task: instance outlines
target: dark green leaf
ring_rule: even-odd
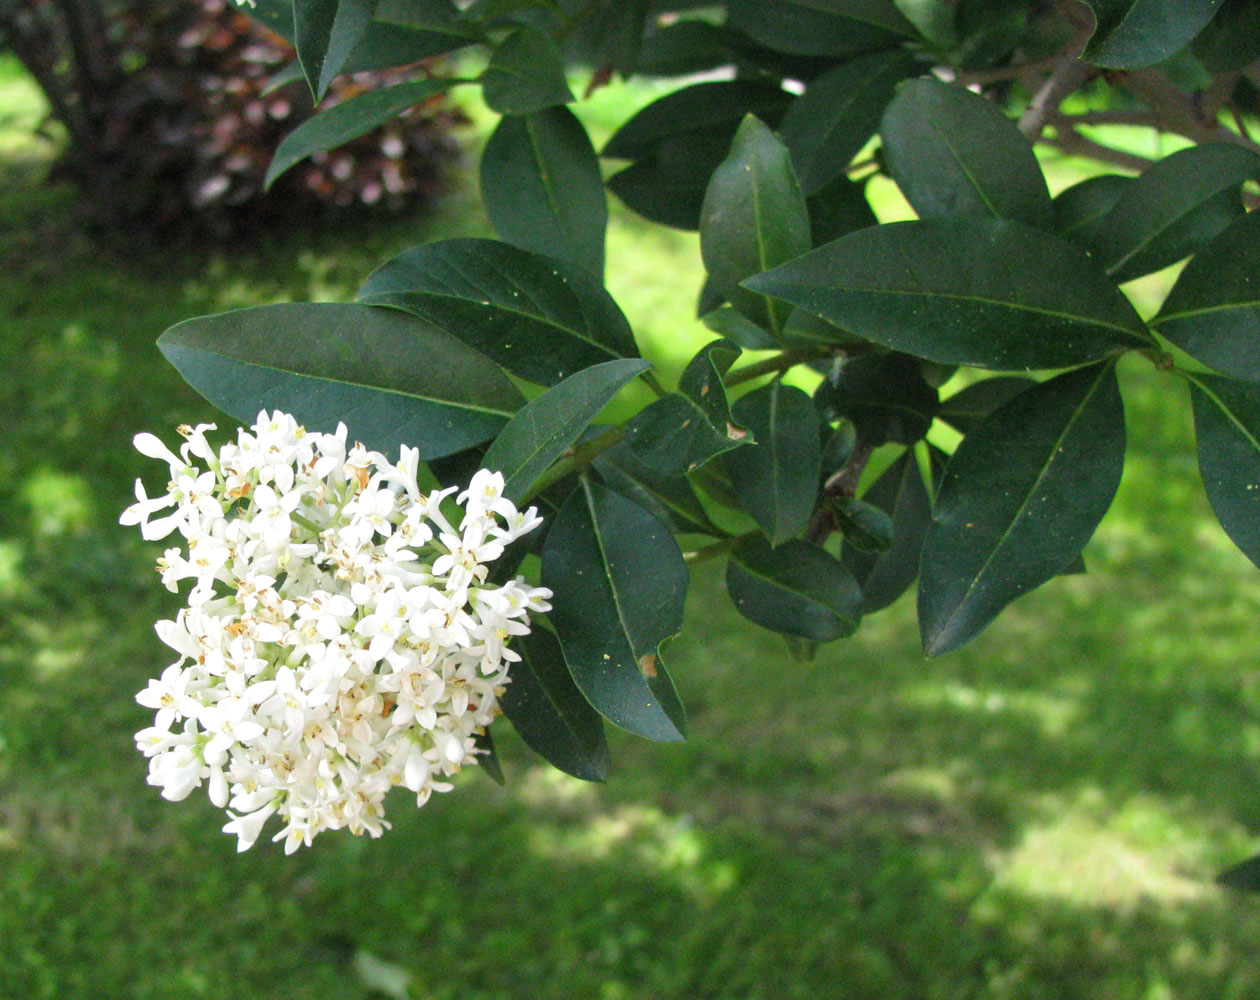
[[[1062,572],[1084,546],[1109,507],[1123,471],[1125,442],[1124,413],[1112,362],[1069,372],[1022,392],[992,414],[964,438],[947,467],[923,547],[919,588],[919,616],[924,648],[930,656],[953,650],[975,636],[1010,602]]]
[[[809,215],[812,246],[817,247],[830,242],[850,232],[878,224],[878,220],[871,209],[866,197],[864,184],[849,180],[847,176],[840,175],[806,199],[807,209]]]
[[[778,334],[790,308],[739,287],[742,280],[792,259],[810,250],[810,226],[805,201],[796,179],[787,148],[761,121],[749,114],[738,128],[728,157],[715,169],[706,190],[700,217],[700,242],[702,259],[715,289],[729,300],[740,313]]]
[[[1054,200],[1054,213],[1055,229],[1060,235],[1084,246],[1088,249],[1096,247],[1105,236],[1106,218],[1122,194],[1133,182],[1133,178],[1115,174],[1107,174],[1086,179],[1064,190]]]
[[[877,506],[855,498],[841,495],[827,498],[827,504],[843,537],[845,543],[860,551],[875,554],[886,552],[893,545],[894,529],[891,517]]]
[[[891,547],[877,554],[860,551],[848,542],[842,550],[842,561],[853,574],[862,592],[862,613],[869,614],[889,606],[912,584],[917,574],[924,537],[931,519],[931,502],[918,464],[912,451],[908,450],[875,480],[862,496],[864,501],[886,512],[891,517],[893,538]]]
[[[639,505],[679,534],[706,534],[719,538],[723,533],[712,524],[689,481],[684,477],[662,475],[639,461],[624,442],[596,458],[594,467],[606,485]]]
[[[1131,304],[1079,248],[1058,237],[1016,222],[967,217],[887,224],[851,233],[794,261],[744,282],[746,287],[791,302],[865,338],[929,360],[999,369],[1055,368],[1097,360],[1114,351],[1152,346],[1148,333]]]
[[[528,115],[503,117],[490,138],[481,161],[481,192],[488,216],[499,236],[508,242],[525,249],[571,261],[602,277],[607,209],[600,170],[586,130],[569,109],[561,105]]]
[[[783,0],[769,4],[762,0],[728,0],[728,18],[731,23],[763,44],[780,51],[801,55],[841,55],[890,47],[915,36],[914,28],[897,10],[891,0]]]
[[[1085,0],[1096,15],[1096,28],[1082,58],[1101,66],[1129,69],[1154,65],[1165,60],[1188,44],[1208,23],[1221,5],[1221,0]]]
[[[467,28],[459,24],[460,11],[451,0],[380,0],[377,10],[377,19],[392,23],[449,32],[463,31]]]
[[[741,352],[738,347],[728,341],[718,340],[705,345],[689,363],[681,376],[678,390],[651,403],[629,422],[626,437],[627,445],[640,462],[663,476],[681,476],[717,455],[752,441],[747,431],[736,425],[728,405],[723,378]]]
[[[1255,61],[1260,50],[1260,5],[1253,0],[1225,0],[1216,15],[1193,42],[1193,53],[1211,73],[1235,72]]]
[[[1033,380],[1016,376],[1001,376],[982,380],[966,387],[942,402],[936,415],[964,434],[968,433],[993,411],[1006,403],[1016,395],[1033,386]]]
[[[746,617],[767,629],[818,642],[830,641],[853,634],[860,622],[861,593],[851,575],[840,562],[823,550],[795,538],[774,548],[762,537],[754,537],[742,543],[732,552],[727,571],[727,589],[737,610]]]
[[[485,454],[485,468],[503,472],[505,477],[504,496],[519,504],[537,478],[575,442],[599,413],[624,385],[650,367],[648,362],[638,359],[622,359],[602,363],[577,372],[525,405],[502,430]]]
[[[561,771],[587,781],[604,781],[609,771],[611,761],[601,718],[586,701],[570,676],[558,642],[550,632],[535,626],[529,634],[518,639],[513,646],[522,658],[510,670],[511,682],[499,700],[505,714],[528,746]]]
[[[298,59],[316,102],[322,99],[332,81],[342,70],[351,55],[362,40],[375,12],[378,0],[294,0],[295,45]]]
[[[1197,251],[1244,213],[1238,188],[1246,179],[1260,175],[1260,155],[1233,144],[1211,143],[1178,151],[1155,164],[1123,190],[1114,207],[1099,225],[1097,242],[1092,247],[1094,254],[1116,281],[1123,282],[1160,269]]]
[[[1190,376],[1200,472],[1208,498],[1227,535],[1250,560],[1260,566],[1260,387],[1210,375],[1196,374]]]
[[[882,114],[892,97],[896,83],[915,72],[917,63],[910,55],[900,50],[859,56],[814,79],[788,109],[783,118],[781,131],[784,142],[789,149],[803,190],[812,195],[843,174],[848,165],[879,127]]]
[[[496,48],[482,77],[484,101],[492,110],[505,115],[524,115],[573,101],[573,96],[568,86],[560,54],[548,34],[531,27],[523,27],[513,32]]]
[[[254,4],[243,7],[242,12],[247,14],[256,21],[278,34],[292,44],[295,38],[294,7],[293,0],[255,0]]]
[[[687,19],[660,28],[644,37],[638,59],[638,73],[648,76],[679,77],[708,71],[731,63],[732,54],[726,43],[727,30],[703,20]]]
[[[260,92],[260,96],[268,96],[276,91],[281,89],[304,78],[300,64],[295,60],[269,77]]]
[[[625,497],[584,477],[579,488],[556,517],[543,551],[542,584],[553,591],[551,618],[572,677],[589,703],[613,723],[647,739],[662,741],[683,740],[684,711],[661,657],[660,646],[681,630],[688,575],[681,553],[666,526]]]
[[[994,103],[963,88],[931,80],[912,80],[902,84],[885,112],[881,126],[884,154],[892,177],[921,218],[958,215],[970,215],[1014,220],[1044,228],[1051,227],[1053,212],[1047,186],[1029,142]]]
[[[338,147],[370,131],[432,95],[444,92],[454,83],[450,80],[432,79],[399,84],[370,91],[324,110],[304,122],[282,140],[276,150],[264,180],[267,187],[292,166],[313,153]]]
[[[613,135],[601,152],[602,157],[636,160],[651,156],[669,139],[716,131],[725,137],[724,148],[746,115],[753,114],[772,125],[777,123],[793,96],[772,84],[738,80],[694,84],[673,92],[642,108]]]
[[[483,729],[474,736],[474,743],[479,752],[477,760],[483,771],[492,781],[501,786],[505,785],[505,776],[493,742],[493,735],[489,729]]]
[[[460,238],[412,247],[370,274],[357,296],[361,302],[398,308],[429,320],[487,355],[521,378],[549,386],[590,365],[638,354],[627,319],[596,277],[582,268],[562,260],[536,254],[493,240]]]
[[[728,304],[723,304],[700,317],[706,328],[747,350],[763,350],[776,348],[778,343],[770,332],[747,318]]]
[[[317,102],[322,99],[326,88],[321,84],[324,64],[334,23],[338,12],[339,0],[293,0],[294,40],[298,59],[309,87]]]
[[[665,139],[653,153],[609,178],[608,187],[626,206],[649,220],[680,229],[698,230],[702,204],[711,174],[729,150],[730,133],[706,131]]]
[[[408,65],[467,46],[478,39],[459,30],[460,25],[452,25],[450,30],[435,31],[377,19],[369,25],[361,41],[342,68],[345,73],[371,72]]]
[[[366,36],[376,11],[378,0],[337,0],[336,12],[319,75],[317,100],[322,99],[335,77],[344,70],[348,62]]]
[[[1220,874],[1216,880],[1219,884],[1235,889],[1251,892],[1260,892],[1260,856],[1256,856],[1231,867]]]
[[[1231,377],[1260,382],[1260,215],[1251,212],[1228,228],[1186,265],[1151,326],[1191,356]]]
[[[957,40],[954,24],[956,0],[894,0],[896,7],[912,24],[921,36],[936,49],[947,49],[956,44]]]
[[[968,69],[992,66],[1006,58],[1024,41],[1027,34],[1030,2],[1026,0],[958,0],[956,5],[955,26],[959,42],[952,55],[957,65]]]
[[[594,67],[599,71],[614,69],[625,79],[635,71],[651,5],[650,0],[618,0],[618,2],[602,4],[597,7],[585,9],[585,14],[566,38],[566,49],[575,60]]]
[[[755,438],[756,445],[737,449],[725,455],[724,460],[740,503],[774,546],[802,533],[808,524],[818,494],[821,459],[819,416],[810,398],[801,390],[776,380],[740,398],[732,409],[734,419],[749,429]]]
[[[191,319],[168,329],[157,342],[163,353],[193,387],[214,404],[242,422],[252,422],[261,408],[286,410],[312,430],[331,431],[344,421],[352,437],[388,454],[403,444],[419,447],[423,460],[451,453],[492,438],[525,401],[497,365],[430,324],[398,312],[360,305],[299,303],[262,306]]]
[[[853,421],[859,439],[871,447],[891,442],[910,444],[925,436],[938,408],[938,391],[926,383],[918,360],[903,353],[863,355],[846,360],[835,374],[820,385],[814,399],[831,420],[843,417]]]

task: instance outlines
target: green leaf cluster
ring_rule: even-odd
[[[1260,21],[1233,1],[1093,0],[1086,6],[980,0],[732,0],[710,5],[498,0],[461,5],[413,0],[260,0],[254,15],[296,40],[300,69],[318,96],[336,73],[368,65],[403,65],[468,47],[485,67],[474,79],[427,73],[323,111],[280,144],[271,176],[455,85],[477,86],[499,121],[480,159],[480,192],[497,239],[448,239],[408,249],[369,274],[354,304],[286,304],[188,320],[163,334],[160,347],[198,391],[241,420],[265,406],[289,409],[314,428],[342,422],[374,448],[416,444],[439,481],[459,481],[480,466],[503,471],[512,500],[539,505],[547,525],[526,569],[554,592],[554,609],[527,640],[504,710],[530,746],[566,772],[598,781],[610,768],[604,720],[653,740],[681,740],[686,716],[666,664],[665,646],[681,627],[690,561],[726,559],[729,597],[747,620],[784,635],[797,653],[846,636],[915,585],[924,651],[940,655],[974,638],[1015,599],[1059,575],[1084,571],[1081,554],[1110,505],[1125,465],[1124,355],[1144,357],[1191,393],[1204,489],[1228,536],[1260,566],[1260,226],[1254,213],[1260,149],[1251,137],[1260,94],[1241,70],[1260,54]],[[607,190],[649,221],[696,232],[707,277],[698,312],[717,336],[689,361],[676,385],[661,385],[604,281]],[[596,154],[570,81],[585,71],[594,90],[615,73],[681,77],[716,70],[712,79],[685,79],[626,118]],[[1089,137],[1093,123],[1148,124],[1192,141],[1153,163]],[[1040,142],[1119,166],[1052,196],[1033,148]],[[1188,259],[1165,301],[1149,320],[1134,307],[1128,282]],[[917,217],[881,222],[865,197],[875,175],[895,183]],[[627,416],[624,388],[637,379],[655,397]]]

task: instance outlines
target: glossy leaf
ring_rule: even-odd
[[[1007,604],[1062,572],[1082,549],[1110,505],[1123,471],[1125,442],[1124,413],[1112,362],[1074,370],[1024,391],[997,410],[963,439],[945,471],[922,552],[918,609],[924,648],[930,656],[953,650],[979,633]]]
[[[817,247],[830,242],[850,232],[878,224],[878,220],[871,209],[865,195],[865,185],[849,180],[847,176],[840,175],[806,198],[806,203],[810,221],[811,245]]]
[[[519,504],[538,477],[577,440],[599,413],[630,380],[650,368],[648,362],[638,359],[623,359],[601,363],[575,373],[525,405],[503,429],[487,451],[484,460],[486,468],[503,472],[505,477],[504,496]]]
[[[903,83],[885,112],[880,129],[886,161],[893,179],[921,218],[968,215],[1015,220],[1043,228],[1051,228],[1053,210],[1046,183],[1028,140],[994,103],[963,88],[921,78]]]
[[[729,22],[770,48],[799,55],[841,55],[888,47],[915,36],[914,28],[900,13],[891,0],[782,0],[772,4],[759,0],[730,0],[727,6]]]
[[[731,60],[731,51],[727,44],[727,29],[700,19],[684,19],[657,28],[643,39],[638,61],[638,73],[647,76],[680,77],[704,72],[729,64]]]
[[[921,36],[937,49],[947,49],[956,44],[957,38],[954,25],[956,0],[894,0],[896,7],[912,24]]]
[[[1238,71],[1254,61],[1260,48],[1260,6],[1252,0],[1224,0],[1217,14],[1194,40],[1193,53],[1211,73],[1225,73]]]
[[[1229,376],[1260,383],[1260,215],[1250,213],[1233,224],[1188,263],[1152,323],[1153,328],[1196,359]]]
[[[294,0],[254,0],[253,4],[242,7],[241,12],[247,14],[253,19],[282,37],[292,45],[295,38]]]
[[[373,272],[358,292],[359,302],[402,309],[442,327],[523,379],[550,386],[590,365],[638,354],[627,319],[599,281],[586,270],[565,261],[536,254],[493,240],[462,238],[426,244],[406,250]]]
[[[679,534],[706,534],[718,537],[723,533],[712,524],[689,481],[685,477],[660,474],[640,461],[624,441],[597,458],[593,464],[603,482],[611,488],[634,502]]]
[[[781,135],[791,154],[803,191],[813,194],[843,174],[847,166],[877,130],[885,108],[891,99],[897,82],[914,73],[917,63],[901,49],[864,55],[846,62],[811,81],[803,92],[789,107],[782,120]]]
[[[191,319],[169,328],[157,345],[195,390],[243,423],[253,422],[261,408],[285,410],[312,430],[331,431],[344,420],[351,435],[378,451],[395,452],[402,443],[419,448],[423,459],[449,454],[493,437],[525,401],[497,365],[429,323],[396,312],[359,305],[294,303],[262,306]]]
[[[610,769],[611,761],[601,717],[586,701],[569,675],[558,640],[549,632],[536,625],[529,634],[516,640],[513,647],[522,657],[510,670],[511,679],[499,701],[505,714],[528,746],[561,771],[587,781],[604,781]]]
[[[1208,23],[1221,5],[1222,0],[1085,0],[1096,15],[1096,28],[1083,57],[1099,66],[1128,69],[1151,66],[1163,61],[1187,45]]]
[[[924,380],[919,361],[907,355],[895,354],[868,354],[846,360],[834,375],[823,382],[816,391],[815,400],[830,419],[847,418],[853,422],[859,439],[869,446],[878,446],[888,442],[910,444],[926,435],[938,407],[938,392]]]
[[[813,511],[818,492],[821,461],[820,418],[811,400],[803,391],[776,380],[741,397],[731,409],[735,420],[748,428],[756,441],[755,445],[734,450],[724,456],[724,462],[741,505],[755,520],[772,545],[777,545],[804,532]]]
[[[1116,174],[1106,174],[1084,180],[1062,191],[1054,200],[1054,214],[1055,230],[1062,236],[1089,248],[1094,248],[1105,235],[1107,217],[1123,193],[1133,182],[1133,178]]]
[[[735,422],[728,405],[723,378],[741,352],[733,343],[719,340],[704,346],[690,362],[680,378],[679,389],[651,403],[632,419],[627,428],[626,443],[637,459],[649,468],[664,476],[681,476],[717,455],[753,441],[752,436]]]
[[[1197,374],[1190,376],[1200,472],[1209,501],[1227,535],[1250,560],[1260,566],[1260,386],[1209,375]]]
[[[362,40],[375,14],[378,0],[294,0],[295,45],[298,59],[316,102],[322,100],[333,80],[343,69],[351,55]]]
[[[752,350],[771,350],[777,347],[778,343],[770,332],[752,321],[728,304],[724,303],[711,311],[700,316],[701,320],[709,330],[745,349]]]
[[[745,316],[773,331],[781,331],[790,308],[782,303],[774,303],[739,286],[742,280],[799,256],[810,249],[810,226],[805,200],[796,179],[788,150],[763,122],[749,114],[737,130],[728,156],[715,168],[706,190],[700,216],[700,253],[714,288]]]
[[[568,86],[560,53],[548,35],[536,28],[524,27],[512,32],[496,48],[482,76],[483,96],[486,103],[492,110],[505,115],[523,115],[572,101],[573,96]]]
[[[694,136],[699,133],[717,133],[725,137],[726,144],[746,115],[752,114],[774,126],[793,96],[776,86],[758,82],[739,80],[699,83],[688,86],[660,98],[643,108],[618,129],[602,150],[601,157],[636,160],[654,155],[663,142],[673,138]]]
[[[585,479],[556,517],[543,550],[542,583],[553,591],[551,618],[573,679],[589,703],[614,724],[653,741],[683,740],[684,712],[661,656],[661,645],[681,630],[688,574],[677,545],[665,525],[632,502],[602,484]]]
[[[339,147],[368,132],[428,98],[449,89],[453,80],[433,79],[399,84],[364,93],[318,113],[304,122],[282,140],[277,147],[265,179],[267,187],[294,165],[314,153]]]
[[[936,415],[964,434],[968,433],[992,412],[1035,384],[1033,380],[1016,376],[998,376],[973,383],[941,402]]]
[[[912,451],[907,450],[875,480],[865,492],[862,499],[887,513],[892,523],[892,545],[880,553],[864,552],[847,542],[842,549],[842,561],[855,577],[862,594],[862,613],[869,614],[889,606],[909,588],[916,578],[925,534],[931,519],[931,502],[918,464]]]
[[[786,300],[864,338],[916,356],[943,363],[1012,370],[1062,367],[1097,360],[1117,350],[1148,347],[1153,344],[1132,305],[1079,248],[1053,235],[1017,222],[976,217],[886,224],[854,232],[774,270],[747,280],[744,286]]]
[[[737,610],[755,623],[771,630],[817,642],[827,642],[853,634],[861,621],[861,594],[849,571],[835,558],[820,548],[795,538],[774,548],[762,537],[754,537],[742,543],[731,553],[726,576],[727,589]]]
[[[524,116],[504,116],[488,142],[481,160],[481,193],[490,221],[501,238],[523,249],[564,259],[583,267],[599,278],[603,273],[607,210],[601,173],[586,130],[568,108],[559,106]]]
[[[854,497],[841,495],[827,498],[827,505],[846,544],[866,553],[883,553],[892,546],[894,528],[890,516],[879,507]]]
[[[350,56],[343,69],[344,73],[372,72],[395,67],[407,66],[418,61],[454,51],[479,40],[463,30],[466,26],[456,23],[443,30],[433,30],[377,19],[370,24],[358,46]]]
[[[628,78],[636,68],[652,4],[650,0],[619,0],[615,3],[601,4],[594,8],[588,8],[567,37],[567,51],[584,64],[595,67],[602,72],[614,70],[624,78]]]
[[[1245,180],[1260,175],[1260,155],[1233,144],[1213,143],[1187,148],[1162,159],[1126,187],[1099,227],[1094,253],[1116,281],[1124,282],[1164,267],[1199,250],[1244,213],[1238,188]]]

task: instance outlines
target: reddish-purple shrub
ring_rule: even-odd
[[[340,149],[315,157],[287,172],[265,195],[261,187],[268,163],[280,139],[313,113],[311,97],[300,79],[266,92],[270,79],[293,61],[292,47],[223,0],[10,0],[8,7],[0,0],[0,46],[13,50],[39,82],[70,139],[51,176],[72,182],[79,191],[81,216],[93,226],[125,231],[165,233],[188,228],[226,235],[263,224],[306,218],[328,209],[360,205],[395,209],[427,202],[436,194],[444,167],[457,152],[451,129],[465,119],[440,97]],[[424,67],[343,78],[335,82],[322,106],[329,106],[382,84],[415,77]]]

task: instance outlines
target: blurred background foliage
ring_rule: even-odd
[[[451,131],[465,119],[440,97],[334,151],[309,161],[281,180],[270,197],[263,198],[263,180],[274,149],[283,136],[314,113],[310,93],[301,80],[281,72],[294,60],[293,47],[224,0],[0,0],[0,49],[17,58],[41,89],[48,110],[36,128],[60,148],[48,179],[68,182],[78,193],[73,209],[80,223],[117,240],[209,233],[217,237],[326,217],[329,210],[370,207],[395,211],[428,203],[437,195],[443,171],[458,151]],[[414,75],[403,69],[344,76],[330,91],[323,106],[332,106],[371,89]]]
[[[150,566],[157,550],[115,524],[136,476],[155,473],[129,446],[133,433],[215,418],[152,346],[161,329],[189,315],[273,301],[346,299],[378,259],[426,239],[489,233],[468,179],[457,179],[435,213],[259,233],[230,247],[136,254],[102,250],[69,223],[81,199],[57,168],[67,148],[30,78],[10,56],[0,61],[0,419],[0,996],[31,998],[570,998],[841,998],[1067,1000],[1250,998],[1260,994],[1257,904],[1213,885],[1215,872],[1253,851],[1260,826],[1260,677],[1254,654],[1260,595],[1254,569],[1222,536],[1197,486],[1186,401],[1172,414],[1160,373],[1135,367],[1125,385],[1134,442],[1116,506],[1085,553],[1090,574],[1062,578],[1023,599],[966,649],[930,663],[922,657],[908,597],[808,664],[791,663],[778,640],[738,622],[715,576],[698,569],[683,637],[672,650],[692,736],[683,746],[656,746],[612,733],[615,771],[607,786],[587,786],[544,767],[505,728],[496,738],[509,776],[503,789],[474,773],[420,811],[392,808],[395,829],[379,842],[332,834],[290,859],[265,843],[238,857],[218,812],[198,796],[170,805],[148,786],[131,735],[148,720],[132,696],[168,659],[151,626],[179,603],[157,586]],[[710,335],[694,320],[691,293],[703,277],[695,236],[644,224],[612,204],[608,281],[647,353],[677,367]],[[609,85],[575,109],[598,138],[662,91],[657,85]],[[1043,162],[1055,193],[1084,175],[1081,163],[1045,150]],[[872,194],[882,220],[908,214],[891,184]],[[472,108],[468,144],[484,141],[486,127]],[[1171,274],[1145,279],[1155,302]],[[251,138],[264,166],[269,138]]]

